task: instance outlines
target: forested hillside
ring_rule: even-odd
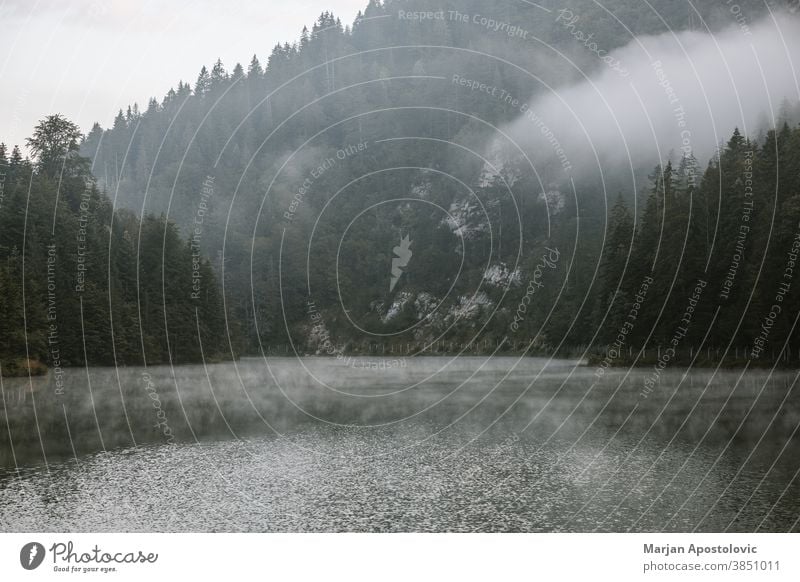
[[[57,371],[66,366],[176,363],[201,360],[200,338],[206,358],[222,358],[231,352],[225,339],[224,315],[214,272],[205,258],[194,259],[190,244],[173,222],[147,214],[142,220],[130,211],[114,211],[109,198],[99,190],[90,170],[90,160],[78,155],[80,133],[76,125],[56,114],[43,120],[27,143],[35,160],[23,159],[17,146],[10,152],[0,143],[0,257],[0,361],[4,374],[39,372],[45,363]]]
[[[622,199],[614,207],[602,264],[595,318],[593,328],[600,330],[599,344],[612,346],[607,353],[614,354],[615,343],[636,350],[643,346],[659,346],[689,355],[704,349],[702,361],[720,356],[727,350],[727,360],[774,362],[781,359],[796,362],[800,357],[800,335],[796,325],[800,309],[800,281],[796,280],[800,233],[800,128],[784,125],[777,131],[770,131],[761,143],[747,138],[736,131],[698,179],[687,178],[685,159],[676,168],[672,163],[656,168],[652,176],[653,186],[644,203],[644,210],[634,231],[634,215]]]
[[[538,160],[534,172],[523,156],[509,157],[489,147],[503,125],[519,118],[529,98],[606,65],[571,29],[559,4],[396,1],[371,2],[350,27],[327,11],[295,41],[276,45],[265,59],[256,54],[246,65],[217,62],[143,107],[131,105],[105,130],[97,123],[79,145],[94,174],[73,151],[65,159],[69,183],[37,162],[33,167],[11,153],[5,201],[17,214],[1,213],[0,244],[9,257],[2,273],[9,329],[28,333],[29,354],[43,359],[47,351],[45,329],[47,310],[47,245],[56,239],[59,334],[65,363],[84,362],[79,313],[84,302],[86,350],[98,362],[140,361],[142,348],[155,361],[196,359],[198,322],[206,354],[329,353],[370,349],[437,352],[461,349],[567,351],[579,346],[601,355],[672,345],[680,316],[702,280],[687,328],[674,347],[689,351],[732,348],[739,357],[755,345],[774,299],[797,228],[797,165],[800,161],[797,107],[785,105],[775,129],[759,136],[734,135],[704,172],[695,169],[696,160],[674,154],[635,171],[651,177],[649,190],[633,191],[611,167],[600,182],[596,171],[566,176],[558,160]],[[576,1],[569,9],[608,53],[638,36],[690,29],[702,31],[737,24],[725,3],[704,3],[691,11],[684,0],[660,2],[657,11],[644,9],[641,0]],[[87,285],[76,294],[75,233],[80,224],[83,188],[89,186]],[[780,352],[796,316],[795,284],[771,328],[764,353]],[[26,245],[27,311],[21,310],[22,232],[27,223]],[[752,21],[768,11],[763,1],[741,0],[738,6]],[[203,305],[192,297],[192,261],[202,268]],[[9,334],[2,349],[15,358],[26,341]],[[796,353],[800,345],[794,335],[788,346]]]

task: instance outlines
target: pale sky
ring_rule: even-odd
[[[150,96],[160,100],[180,79],[193,84],[202,65],[211,66],[219,56],[229,72],[238,61],[246,68],[254,52],[264,66],[274,44],[298,39],[303,25],[310,26],[322,11],[331,11],[342,20],[343,25],[351,25],[358,11],[365,9],[367,0],[0,0],[0,142],[23,145],[38,120],[49,114],[60,113],[79,124],[86,133],[96,120],[104,127],[110,126],[117,111],[135,102],[144,110]]]

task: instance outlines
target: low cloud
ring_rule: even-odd
[[[718,33],[682,32],[636,38],[625,46],[608,54],[615,67],[601,63],[583,81],[537,97],[527,104],[521,116],[502,130],[531,154],[536,164],[549,160],[561,172],[577,175],[597,172],[598,161],[606,168],[622,165],[637,168],[653,165],[673,152],[676,157],[683,151],[691,152],[704,164],[722,142],[727,141],[736,126],[751,136],[775,122],[781,100],[800,100],[799,73],[795,66],[800,54],[800,20],[784,12],[774,14],[746,28],[739,23]]]

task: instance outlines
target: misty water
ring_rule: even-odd
[[[62,394],[57,394],[54,377],[3,379],[3,409],[0,413],[0,531],[798,531],[800,453],[795,436],[800,410],[794,389],[796,373],[760,371],[667,370],[646,399],[640,394],[652,368],[611,370],[598,379],[595,369],[572,361],[529,358],[424,357],[404,359],[268,358],[198,366],[67,370]]]

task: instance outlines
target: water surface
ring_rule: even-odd
[[[0,531],[788,531],[798,531],[800,455],[795,434],[800,418],[793,373],[758,371],[667,371],[647,399],[640,394],[651,369],[613,370],[598,379],[594,370],[571,361],[506,358],[413,358],[399,361],[273,358],[203,366],[69,370],[63,395],[56,394],[54,378],[3,379],[4,410],[0,409]]]

